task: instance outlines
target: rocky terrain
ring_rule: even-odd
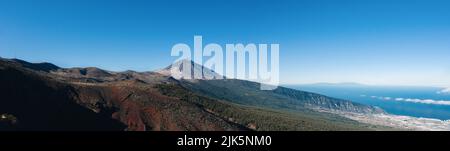
[[[92,67],[88,68],[62,68],[49,63],[30,63],[16,59],[0,59],[0,113],[2,117],[0,124],[0,130],[125,130],[134,131],[157,130],[303,130],[377,130],[377,126],[357,122],[339,115],[314,111],[316,108],[359,113],[383,113],[380,109],[373,107],[311,93],[281,87],[273,91],[260,91],[257,83],[246,81],[229,79],[217,80],[177,80],[167,74],[171,66],[156,72],[137,72],[133,71],[113,72]],[[210,70],[196,64],[192,63],[193,70]],[[215,74],[211,70],[206,74]]]

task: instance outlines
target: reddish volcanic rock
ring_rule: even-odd
[[[138,73],[134,72],[112,73],[95,68],[80,68],[64,69],[44,64],[35,64],[6,60],[0,60],[0,90],[1,94],[0,110],[16,115],[20,122],[15,129],[34,130],[127,130],[131,131],[160,130],[240,130],[240,127],[223,120],[219,117],[204,111],[202,107],[197,104],[162,94],[159,90],[154,88],[158,84],[175,82],[168,77],[155,73]]]

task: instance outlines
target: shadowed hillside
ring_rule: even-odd
[[[62,68],[49,64],[35,64],[17,60],[0,59],[0,98],[0,114],[5,115],[0,122],[0,129],[5,130],[129,130],[133,131],[156,130],[367,130],[374,129],[378,127],[363,124],[332,114],[316,112],[309,107],[320,107],[359,112],[378,112],[374,108],[310,93],[290,90],[285,88],[268,92],[255,89],[256,84],[252,82],[233,80],[212,81],[206,80],[190,81],[176,80],[169,76],[155,72],[136,72],[132,71],[120,72],[112,72],[94,68]],[[326,106],[317,106],[317,101],[325,101],[318,103]],[[338,103],[337,107],[331,107]]]

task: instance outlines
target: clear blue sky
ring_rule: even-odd
[[[34,62],[51,62],[63,67],[86,66],[94,66],[117,71],[129,69],[143,71],[158,69],[170,64],[175,58],[170,56],[171,47],[177,43],[184,42],[192,45],[193,35],[203,35],[204,43],[215,42],[220,44],[233,43],[280,43],[281,83],[299,83],[332,82],[356,82],[369,84],[410,85],[441,85],[450,86],[450,2],[445,0],[296,0],[289,1],[271,0],[208,0],[203,1],[167,0],[156,1],[132,0],[0,0],[0,57],[15,57]]]

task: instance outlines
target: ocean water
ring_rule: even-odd
[[[430,87],[422,87],[390,86],[378,86],[352,85],[315,84],[311,85],[291,85],[285,86],[290,88],[317,93],[337,98],[349,100],[368,105],[378,106],[390,114],[403,115],[417,117],[432,118],[444,120],[450,119],[450,95],[449,93],[438,93],[444,88]]]

